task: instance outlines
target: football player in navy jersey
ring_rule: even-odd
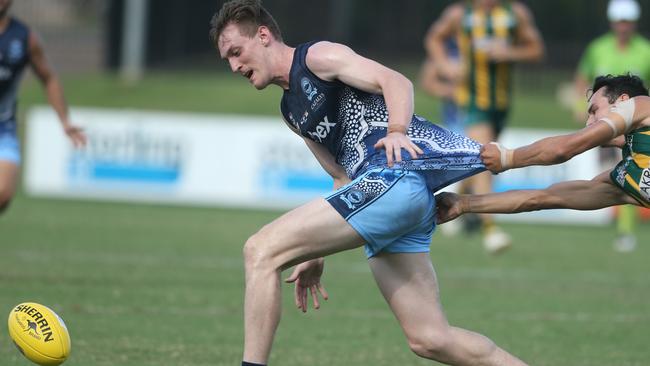
[[[328,297],[320,281],[324,266],[323,256],[364,246],[370,267],[377,284],[400,324],[411,348],[419,356],[452,365],[525,365],[522,361],[504,351],[485,336],[449,325],[441,307],[436,276],[429,255],[429,245],[435,224],[435,190],[485,170],[479,158],[480,145],[465,137],[446,130],[414,115],[413,86],[409,80],[397,72],[357,54],[345,45],[328,42],[312,42],[292,47],[285,44],[275,21],[257,0],[234,0],[226,3],[212,19],[210,35],[222,58],[228,62],[233,72],[242,75],[258,90],[273,84],[283,88],[281,111],[288,127],[302,138],[326,171],[333,177],[335,191],[324,197],[315,199],[285,214],[264,227],[248,239],[244,247],[246,284],[244,309],[245,331],[243,365],[266,365],[281,313],[281,271],[295,265],[294,271],[286,281],[295,283],[295,301],[298,308],[306,312],[310,293],[315,308],[319,307],[319,296]]]
[[[37,76],[44,86],[48,100],[56,112],[60,120],[64,131],[71,140],[75,146],[84,146],[86,138],[81,129],[75,126],[69,121],[67,107],[61,86],[55,74],[46,59],[41,42],[34,32],[27,27],[24,23],[9,15],[8,11],[11,5],[11,0],[0,0],[0,214],[6,210],[14,194],[17,182],[19,166],[21,160],[19,143],[16,133],[16,116],[18,87],[25,66],[30,65]]]

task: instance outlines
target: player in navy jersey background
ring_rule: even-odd
[[[525,365],[522,361],[504,351],[482,335],[449,325],[441,307],[436,277],[429,255],[429,245],[435,225],[435,190],[484,170],[479,157],[480,144],[463,136],[450,132],[414,115],[412,83],[401,74],[356,53],[345,45],[328,42],[311,42],[292,47],[285,44],[275,21],[257,0],[236,0],[226,3],[212,19],[210,35],[222,58],[228,62],[232,71],[244,77],[258,90],[273,84],[282,88],[281,112],[289,128],[303,139],[325,170],[333,177],[335,191],[325,197],[315,199],[285,214],[264,227],[248,239],[244,247],[244,256],[246,280],[244,314],[245,339],[242,365],[266,365],[281,314],[280,275],[282,270],[297,265],[287,281],[295,283],[295,303],[303,312],[307,310],[309,292],[315,308],[319,307],[319,296],[328,297],[320,281],[324,266],[323,256],[364,246],[370,267],[377,284],[400,324],[413,351],[420,356],[453,365]]]
[[[46,59],[41,42],[35,33],[19,20],[9,15],[12,0],[0,0],[0,215],[6,210],[15,192],[21,158],[19,142],[16,134],[17,126],[16,116],[18,87],[25,66],[30,65],[38,78],[44,86],[48,100],[60,119],[64,131],[71,140],[75,146],[83,146],[86,142],[86,138],[82,131],[69,121],[67,107],[61,86],[55,74]]]

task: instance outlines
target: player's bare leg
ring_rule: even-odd
[[[480,215],[483,226],[484,242],[484,248],[491,253],[498,253],[508,248],[511,244],[511,240],[509,236],[494,225],[493,215],[489,214],[482,214]],[[496,136],[493,127],[487,122],[473,125],[467,129],[467,136],[484,145],[496,140]],[[489,172],[484,172],[470,178],[469,183],[471,185],[473,194],[487,194],[492,192],[492,174]]]
[[[15,192],[18,177],[19,167],[15,164],[8,161],[0,160],[0,216],[8,208],[11,200]]]
[[[274,335],[280,319],[281,303],[280,273],[283,269],[307,260],[361,246],[364,241],[357,233],[325,199],[317,199],[287,213],[264,227],[247,241],[244,250],[246,277],[245,304],[245,334],[244,361],[263,364],[267,363]]]
[[[441,307],[436,276],[428,253],[401,253],[397,254],[381,254],[369,260],[371,270],[382,293],[398,320],[408,340],[411,349],[419,356],[451,365],[484,366],[519,366],[527,364],[496,346],[489,338],[477,333],[449,325]]]

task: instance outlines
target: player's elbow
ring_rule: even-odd
[[[403,75],[399,74],[400,78],[400,83],[402,84],[404,88],[413,91],[414,89],[414,84],[407,78]]]
[[[538,190],[533,191],[534,193],[528,203],[529,207],[528,211],[533,211],[549,209],[565,208],[566,204],[566,200],[560,196],[554,193],[555,184],[546,189]]]
[[[543,61],[544,61],[546,54],[544,46],[540,43],[541,44],[536,44],[533,48],[531,54],[530,61],[535,63],[539,63]]]
[[[526,192],[525,199],[517,205],[512,212],[526,212],[535,211],[552,208],[558,204],[554,199],[553,195],[547,190],[531,190]]]
[[[554,151],[550,152],[547,160],[551,165],[563,163],[571,159],[575,155],[574,151],[570,147],[564,146],[558,146]]]

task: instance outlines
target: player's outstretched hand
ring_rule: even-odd
[[[482,161],[485,165],[487,169],[493,173],[498,173],[502,172],[506,170],[503,166],[504,157],[501,155],[506,153],[505,149],[501,148],[499,144],[493,142],[488,144],[483,145],[480,151],[480,157]]]
[[[402,162],[401,150],[402,148],[406,150],[414,160],[419,155],[424,153],[421,148],[411,141],[411,139],[405,134],[401,132],[389,132],[386,136],[378,141],[374,146],[377,149],[383,148],[386,152],[387,162],[389,167],[393,166],[395,162]]]
[[[436,213],[436,224],[442,224],[452,220],[460,216],[464,213],[463,206],[462,197],[457,194],[448,192],[443,192],[435,196],[437,210]]]
[[[76,126],[66,122],[63,126],[64,131],[69,138],[72,142],[75,148],[81,148],[86,146],[87,142],[87,138],[82,128]]]
[[[308,307],[308,291],[311,295],[314,309],[320,309],[319,294],[325,301],[330,297],[320,281],[324,268],[324,258],[320,258],[298,264],[294,269],[291,275],[284,281],[287,283],[295,283],[294,297],[296,306],[304,312],[306,312]]]

